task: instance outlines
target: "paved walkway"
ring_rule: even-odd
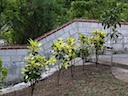
[[[128,54],[117,54],[113,56],[113,67],[111,68],[112,72],[113,75],[118,79],[128,83]],[[99,58],[99,63],[102,64],[109,64],[110,66],[111,56],[112,55],[101,55]],[[95,62],[95,58],[93,55],[92,57]]]
[[[115,77],[116,78],[120,80],[128,83],[128,70],[126,69],[116,67],[112,67],[111,69],[112,73]]]
[[[118,67],[128,69],[128,54],[117,54],[113,56],[113,65]],[[100,55],[99,57],[99,61],[98,61],[101,65],[102,63],[105,64],[110,65],[111,59],[111,55]],[[95,56],[92,56],[92,60],[95,61]]]

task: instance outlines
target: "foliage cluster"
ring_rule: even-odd
[[[106,19],[106,16],[110,18],[117,19],[121,20],[122,17],[126,22],[128,19],[128,12],[127,7],[128,9],[128,4],[126,0],[30,0],[32,1],[24,0],[0,0],[0,13],[1,11],[0,18],[0,38],[5,39],[7,43],[13,43],[25,44],[29,38],[35,39],[36,38],[39,36],[44,34],[50,30],[74,18],[83,18],[96,19],[103,20],[105,23],[106,21],[107,20],[103,18],[105,17]],[[107,23],[111,23],[113,21],[109,20],[111,21],[107,21]],[[114,14],[110,17],[109,14]],[[108,26],[110,25],[106,25],[104,26]]]
[[[111,52],[111,64],[112,66],[113,58],[113,53],[114,51],[113,44],[116,43],[117,40],[119,36],[123,37],[123,36],[119,31],[118,32],[116,28],[119,27],[121,27],[121,22],[124,22],[126,18],[125,17],[123,12],[127,9],[127,4],[124,3],[123,5],[120,1],[121,0],[117,0],[119,1],[116,1],[116,3],[114,2],[111,3],[112,7],[110,8],[112,9],[106,10],[105,11],[101,16],[102,24],[104,28],[104,29],[109,28],[110,28],[110,32],[107,34],[107,38],[108,36],[110,40]],[[126,1],[121,1],[124,2]]]
[[[53,53],[57,59],[57,60],[61,62],[60,67],[62,67],[66,68],[70,66],[69,61],[70,61],[75,58],[75,52],[76,48],[74,40],[74,38],[67,38],[65,43],[62,39],[63,38],[59,38],[57,42],[53,42],[53,46],[52,47]]]
[[[57,24],[56,19],[58,13],[57,12],[59,9],[57,5],[56,7],[56,0],[30,0],[32,1],[24,0],[2,0],[0,1],[1,9],[1,13],[0,17],[1,21],[1,29],[2,27],[2,26],[9,25],[5,28],[7,28],[6,32],[9,34],[10,38],[12,38],[12,42],[9,43],[15,43],[24,44],[28,42],[26,41],[30,38],[34,39],[48,31],[54,28],[55,28],[56,24]],[[5,36],[2,37],[7,36],[4,34],[0,34]],[[8,38],[6,38],[8,42],[9,42]]]
[[[31,39],[30,38],[29,43],[30,43],[28,47],[29,49],[29,54],[26,58],[26,67],[22,69],[22,73],[24,78],[24,82],[30,82],[32,90],[31,91],[31,95],[33,95],[33,93],[34,87],[37,82],[37,81],[41,79],[42,71],[44,71],[48,70],[48,66],[51,65],[53,65],[56,61],[57,60],[53,57],[52,57],[49,59],[48,59],[44,56],[40,55],[39,52],[41,51],[39,47],[42,45],[36,41],[34,41]]]
[[[89,61],[91,52],[91,42],[89,41],[89,37],[85,37],[85,35],[80,33],[78,34],[79,36],[78,43],[80,44],[79,51],[79,56],[82,58],[83,62],[83,71],[84,69],[84,63],[87,61]]]
[[[7,68],[2,66],[2,59],[0,57],[0,89],[2,89],[3,85],[3,81],[6,80],[7,74],[8,69]]]
[[[94,50],[96,57],[96,65],[98,62],[98,57],[101,53],[102,51],[103,53],[104,46],[103,46],[105,42],[105,33],[99,30],[95,30],[94,29],[93,34],[90,38],[90,40],[94,48]]]
[[[49,58],[46,58],[46,57],[39,54],[40,50],[41,44],[36,41],[37,40],[33,41],[31,38],[29,41],[29,47],[28,45],[29,50],[29,54],[26,58],[26,66],[27,67],[23,68],[22,74],[23,72],[24,82],[30,82],[32,90],[31,91],[32,96],[33,94],[34,87],[37,81],[41,79],[41,76],[42,72],[48,70],[50,64],[51,65],[55,65],[55,63],[58,63],[58,82],[57,82],[59,85],[59,80],[61,69],[63,68],[68,69],[66,68],[71,67],[71,75],[73,78],[73,67],[75,63],[72,62],[77,56],[76,52],[77,50],[75,43],[75,39],[71,37],[69,39],[68,37],[65,41],[61,38],[60,37],[57,41],[53,42],[52,49],[53,56]],[[102,31],[96,30],[93,33],[92,37],[85,37],[83,34],[79,34],[79,39],[78,41],[80,45],[79,52],[80,56],[83,60],[83,71],[84,69],[84,63],[86,59],[87,61],[90,55],[90,47],[91,43],[93,45],[95,49],[96,59],[98,60],[97,58],[101,51],[103,47],[105,35]],[[97,60],[96,63],[97,65]]]
[[[71,67],[71,75],[73,78],[73,74],[72,69],[73,65],[72,60],[75,59],[76,55],[75,53],[76,51],[75,41],[74,38],[67,38],[65,42],[61,39],[63,38],[59,38],[57,42],[53,42],[52,51],[56,58],[57,58],[58,64],[58,70],[59,68],[58,77],[58,85],[59,83],[59,75],[61,71],[62,68],[66,68],[67,69],[70,65]]]

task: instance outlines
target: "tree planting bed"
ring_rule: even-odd
[[[63,69],[61,72],[60,77],[60,83],[58,87],[57,82],[57,72],[56,72],[51,76],[44,80],[40,81],[36,84],[34,92],[34,96],[128,96],[128,84],[122,81],[116,79],[111,73],[110,67],[108,66],[102,65],[98,65],[97,67],[94,65],[87,65],[86,64],[84,72],[82,69],[83,69],[82,66],[80,66],[74,67],[74,76],[72,79],[70,72],[70,68],[66,70],[67,69]],[[30,88],[26,88],[19,91],[13,92],[3,95],[4,96],[31,96],[31,93]]]

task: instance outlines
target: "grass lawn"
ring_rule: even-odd
[[[58,87],[57,82],[57,72],[55,73],[51,76],[44,80],[37,83],[35,87],[34,94],[34,96],[128,96],[128,83],[123,82],[116,79],[111,73],[109,66],[99,65],[96,68],[95,65],[87,65],[89,66],[85,66],[85,70],[83,72],[82,67],[83,66],[75,67],[74,70],[74,76],[75,77],[71,78],[70,69],[66,70],[62,70],[60,78],[60,84]],[[5,96],[30,96],[30,88],[28,88],[15,92],[10,93],[8,94],[3,95]]]

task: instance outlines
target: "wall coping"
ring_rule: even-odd
[[[36,40],[39,41],[43,39],[56,32],[59,30],[60,30],[69,25],[75,22],[86,22],[97,23],[101,23],[101,21],[100,20],[90,19],[84,19],[80,18],[82,19],[75,19],[71,20],[68,22],[58,27],[57,28],[50,31],[41,36],[40,36],[34,40]],[[0,48],[0,50],[4,50],[13,49],[28,49],[26,45],[1,45]],[[121,22],[122,25],[128,25],[128,22]]]
[[[35,40],[39,41],[54,33],[58,31],[59,30],[60,30],[69,25],[75,22],[86,22],[97,23],[101,22],[99,20],[87,19],[72,19],[74,20],[70,20],[70,21],[66,23],[61,26],[57,27],[57,28],[52,30],[37,38]]]
[[[0,50],[4,50],[15,49],[28,49],[27,46],[28,45],[1,45],[0,48]]]

